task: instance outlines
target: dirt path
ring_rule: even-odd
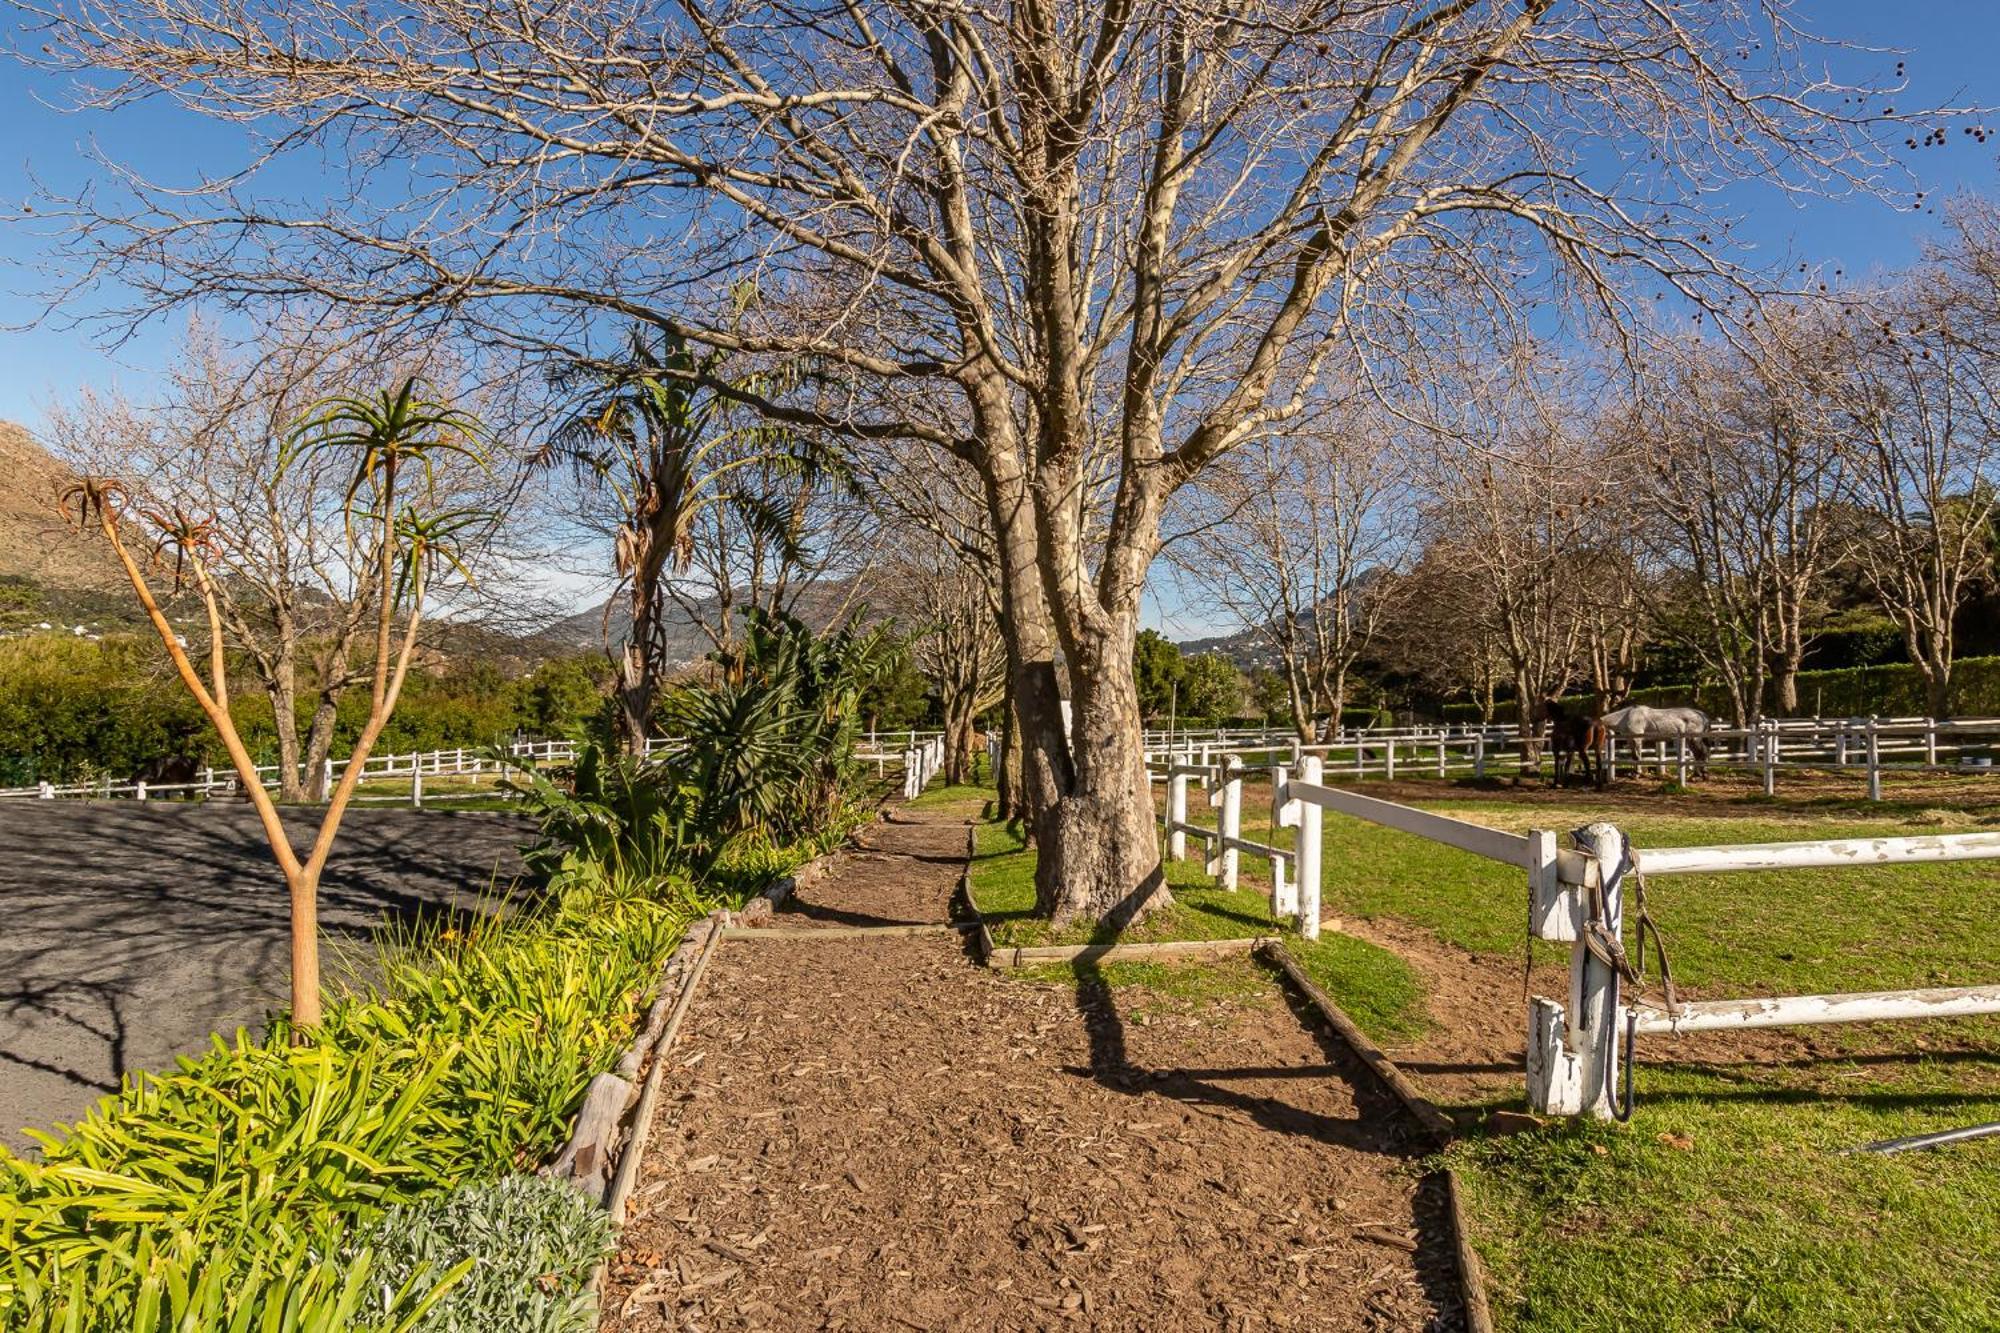
[[[603,1329],[1456,1328],[1460,1322],[1443,1201],[1413,1168],[1402,1116],[1358,1068],[1301,1022],[1270,978],[1245,968],[1226,992],[1180,1004],[1142,987],[1014,979],[980,969],[955,936],[730,940],[716,954],[682,1035],[604,1302]],[[786,915],[839,924],[942,922],[965,854],[964,824],[910,817],[877,827]]]

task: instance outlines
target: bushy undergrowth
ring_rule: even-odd
[[[519,1175],[394,1207],[370,1224],[348,1252],[349,1259],[371,1251],[378,1274],[361,1316],[386,1322],[405,1287],[428,1294],[438,1274],[464,1274],[444,1290],[422,1327],[444,1333],[584,1333],[595,1327],[596,1315],[588,1288],[593,1269],[614,1245],[614,1232],[608,1215],[566,1182]]]
[[[0,1155],[0,1327],[34,1329],[222,1329],[264,1281],[301,1308],[269,1329],[393,1328],[423,1304],[423,1283],[354,1314],[349,1269],[304,1247],[344,1235],[388,1207],[539,1163],[559,1144],[589,1079],[616,1062],[652,978],[690,921],[737,894],[718,886],[766,878],[820,851],[824,838],[790,848],[751,840],[719,861],[714,886],[699,891],[680,874],[642,874],[571,847],[554,856],[545,901],[529,911],[397,940],[385,951],[375,988],[335,1005],[310,1043],[294,1046],[283,1022],[258,1041],[243,1033],[165,1075],[142,1075],[66,1132],[39,1136],[41,1161]]]
[[[378,990],[336,1005],[310,1043],[294,1046],[283,1023],[258,1042],[243,1034],[164,1076],[142,1076],[65,1133],[40,1136],[42,1161],[0,1155],[0,1252],[0,1310],[8,1327],[145,1328],[144,1292],[218,1282],[224,1292],[314,1238],[338,1237],[385,1207],[541,1161],[558,1144],[589,1080],[617,1060],[649,981],[689,921],[713,905],[683,882],[645,883],[583,874],[558,883],[547,907],[512,920],[403,940],[386,957]],[[342,1290],[340,1271],[301,1257],[291,1284]],[[391,1316],[416,1305],[409,1293],[378,1315]]]
[[[853,703],[883,657],[877,637],[846,632],[817,641],[794,622],[759,624],[730,679],[774,702],[778,739],[698,728],[668,761],[644,763],[585,753],[567,774],[532,773],[514,785],[543,831],[525,858],[542,891],[529,907],[385,938],[370,984],[336,1003],[309,1035],[280,1020],[259,1040],[242,1032],[164,1075],[140,1075],[69,1130],[40,1136],[40,1161],[0,1152],[0,1328],[37,1330],[376,1329],[441,1326],[502,1329],[575,1327],[567,1301],[552,1301],[527,1324],[493,1301],[569,1245],[600,1245],[551,1205],[509,1187],[491,1195],[458,1192],[540,1164],[560,1142],[590,1080],[616,1062],[661,965],[693,919],[744,896],[842,839],[867,813],[853,798]],[[794,747],[793,762],[743,774],[724,799],[698,781],[730,751]],[[519,1225],[513,1268],[464,1260],[468,1246],[494,1252],[501,1230]],[[374,1244],[387,1256],[371,1276]]]

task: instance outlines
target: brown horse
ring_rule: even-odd
[[[1541,707],[1548,723],[1550,745],[1553,757],[1555,786],[1567,785],[1573,761],[1580,760],[1582,775],[1601,790],[1605,785],[1606,774],[1600,759],[1606,737],[1605,729],[1595,716],[1595,709],[1589,714],[1573,714],[1556,698],[1544,698]]]

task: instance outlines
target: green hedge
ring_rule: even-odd
[[[222,769],[229,761],[200,710],[167,667],[157,644],[132,636],[91,640],[47,634],[0,641],[0,786],[25,786],[41,780],[64,783],[131,777],[151,761],[188,754]],[[545,661],[527,676],[511,680],[487,663],[472,663],[437,672],[413,671],[375,750],[385,754],[497,743],[519,731],[538,736],[563,735],[581,726],[602,708],[597,663],[579,656]],[[247,670],[235,671],[232,710],[240,732],[259,763],[275,763],[277,755],[270,703]],[[333,746],[337,755],[350,750],[367,718],[367,689],[358,687],[343,697]],[[298,706],[301,742],[312,714],[309,697]]]
[[[1913,665],[1897,664],[1799,673],[1798,690],[1801,714],[1833,717],[1925,715],[1928,707],[1923,679]],[[1952,710],[1955,716],[2000,715],[2000,656],[1961,659],[1954,667]],[[1695,686],[1685,684],[1634,690],[1629,702],[1662,707],[1691,705],[1720,718],[1730,716],[1731,706],[1727,690],[1719,685]],[[1478,708],[1469,704],[1447,704],[1443,710],[1446,721],[1478,721]],[[1496,705],[1495,722],[1512,723],[1518,714],[1512,701]],[[1588,695],[1571,695],[1564,701],[1588,707],[1591,701]]]

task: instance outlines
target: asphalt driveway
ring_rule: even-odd
[[[289,952],[287,895],[253,812],[244,805],[11,800],[0,802],[0,1142],[17,1149],[31,1143],[18,1129],[75,1119],[132,1071],[172,1067],[174,1056],[205,1049],[210,1033],[257,1025],[286,997]],[[372,935],[386,921],[406,922],[439,912],[467,912],[509,890],[521,868],[516,850],[533,828],[518,816],[489,813],[356,809],[348,813],[321,885],[322,968],[336,977],[343,958],[366,960]],[[317,811],[301,811],[286,821],[296,846],[309,843]]]

